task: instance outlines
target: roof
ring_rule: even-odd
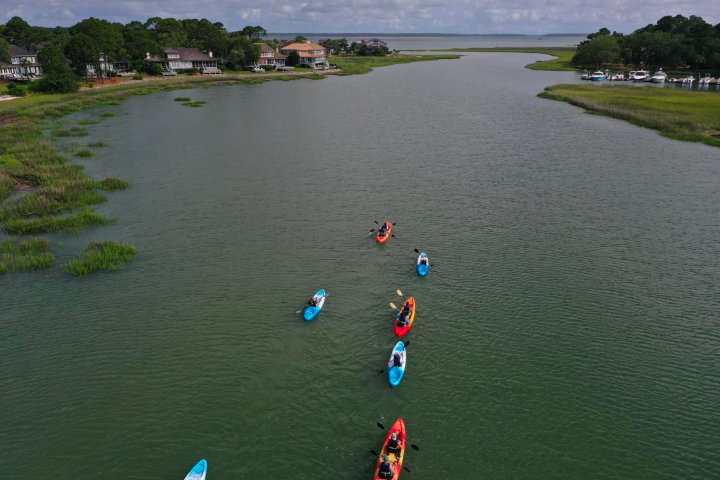
[[[148,60],[155,62],[163,62],[168,60],[167,55],[171,53],[175,53],[179,54],[179,58],[170,60],[181,61],[217,61],[217,59],[201,52],[196,48],[167,47],[163,47],[165,54],[164,56],[151,56]]]
[[[299,51],[310,50],[324,50],[324,47],[313,43],[293,43],[286,46],[282,47],[283,50],[295,50]]]
[[[2,61],[0,61],[0,68],[8,68],[10,67],[15,68],[18,66]]]
[[[302,51],[297,53],[300,55],[298,56],[303,57],[308,57],[313,58],[320,57],[324,57],[327,55],[323,54],[314,54],[307,52]]]
[[[35,56],[38,54],[30,52],[15,45],[10,45],[10,56]]]

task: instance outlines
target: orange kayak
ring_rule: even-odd
[[[376,239],[378,243],[385,243],[391,235],[392,225],[390,222],[386,222],[384,225],[386,228],[386,232],[384,236],[381,236],[381,234],[379,230]]]
[[[380,466],[382,462],[382,455],[388,455],[392,466],[393,474],[392,479],[397,480],[402,470],[402,466],[406,444],[406,439],[405,426],[402,418],[399,418],[390,430],[381,451],[378,461],[374,477],[375,480],[384,480],[379,475]],[[388,451],[387,447],[393,433],[397,432],[400,441],[399,448],[400,446],[399,456],[394,453]]]
[[[410,308],[410,321],[403,327],[398,326],[400,314],[398,313],[396,317],[396,322],[395,329],[396,335],[401,337],[407,333],[413,324],[415,316],[416,310],[415,300],[414,297],[410,297],[403,305],[403,307],[407,304]]]

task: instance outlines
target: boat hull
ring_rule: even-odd
[[[390,457],[390,461],[394,464],[394,471],[393,480],[398,480],[399,477],[402,470],[402,466],[406,444],[406,437],[405,426],[402,418],[399,418],[390,430],[387,436],[380,454],[375,471],[374,480],[383,480],[379,475],[380,464],[382,463],[382,455],[386,454]],[[395,454],[387,452],[387,446],[393,432],[397,432],[402,444],[402,447],[397,458]]]
[[[397,336],[401,337],[407,333],[414,323],[414,319],[416,314],[416,308],[415,301],[414,297],[410,297],[403,305],[407,304],[410,305],[411,310],[410,321],[403,327],[398,327],[398,320],[400,316],[399,313],[396,317],[395,332]]]

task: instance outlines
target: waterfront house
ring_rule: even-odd
[[[265,65],[284,66],[287,56],[280,53],[275,50],[268,45],[264,43],[257,43],[261,48],[261,55],[257,63],[259,65]]]
[[[172,72],[177,70],[192,69],[197,69],[204,73],[220,73],[217,60],[211,51],[204,53],[195,48],[163,47],[163,54],[156,56],[147,55],[144,61],[147,64],[155,63],[160,65],[165,72]]]
[[[114,72],[120,72],[130,70],[131,66],[131,61],[124,59],[117,59],[113,62],[107,61],[104,54],[102,54],[99,60],[100,72],[107,72],[106,75],[111,74]],[[97,76],[96,66],[92,64],[87,64],[86,69],[89,76],[93,77]]]
[[[377,38],[372,38],[370,39],[360,40],[356,43],[358,49],[362,45],[366,45],[369,50],[374,53],[377,49],[381,47],[383,48],[387,48],[387,43]]]
[[[297,52],[300,58],[298,66],[313,69],[325,69],[329,68],[326,51],[325,48],[317,44],[308,41],[304,43],[295,43],[282,47],[281,52],[284,55],[289,55],[294,52]]]
[[[0,68],[3,74],[22,75],[38,75],[42,73],[41,65],[38,63],[37,54],[28,51],[14,45],[10,45],[10,63],[1,62]]]

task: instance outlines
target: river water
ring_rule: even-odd
[[[540,55],[472,54],[456,60],[383,67],[367,75],[166,92],[72,114],[69,122],[95,118],[108,109],[119,114],[90,127],[87,141],[107,141],[109,148],[83,163],[94,176],[115,175],[133,184],[96,209],[118,221],[74,236],[58,235],[57,265],[48,271],[1,276],[0,399],[0,465],[5,479],[181,479],[201,457],[209,461],[209,479],[370,479],[385,434],[374,424],[404,418],[409,439],[421,452],[408,451],[403,478],[712,479],[720,472],[720,356],[718,322],[720,307],[720,149],[662,138],[655,132],[535,96],[547,85],[576,80],[577,74],[523,69]],[[62,273],[62,264],[92,240],[128,241],[140,252],[122,271],[77,279]],[[410,333],[406,376],[399,388],[391,389],[382,370],[395,343],[391,302],[400,303],[396,288],[417,298],[418,316]],[[331,294],[318,318],[307,324],[295,312],[321,287]],[[395,238],[379,247],[368,234],[375,221],[396,221]],[[433,265],[426,279],[414,273],[415,248],[428,253]],[[204,108],[188,108],[172,100],[181,95],[208,102]]]

